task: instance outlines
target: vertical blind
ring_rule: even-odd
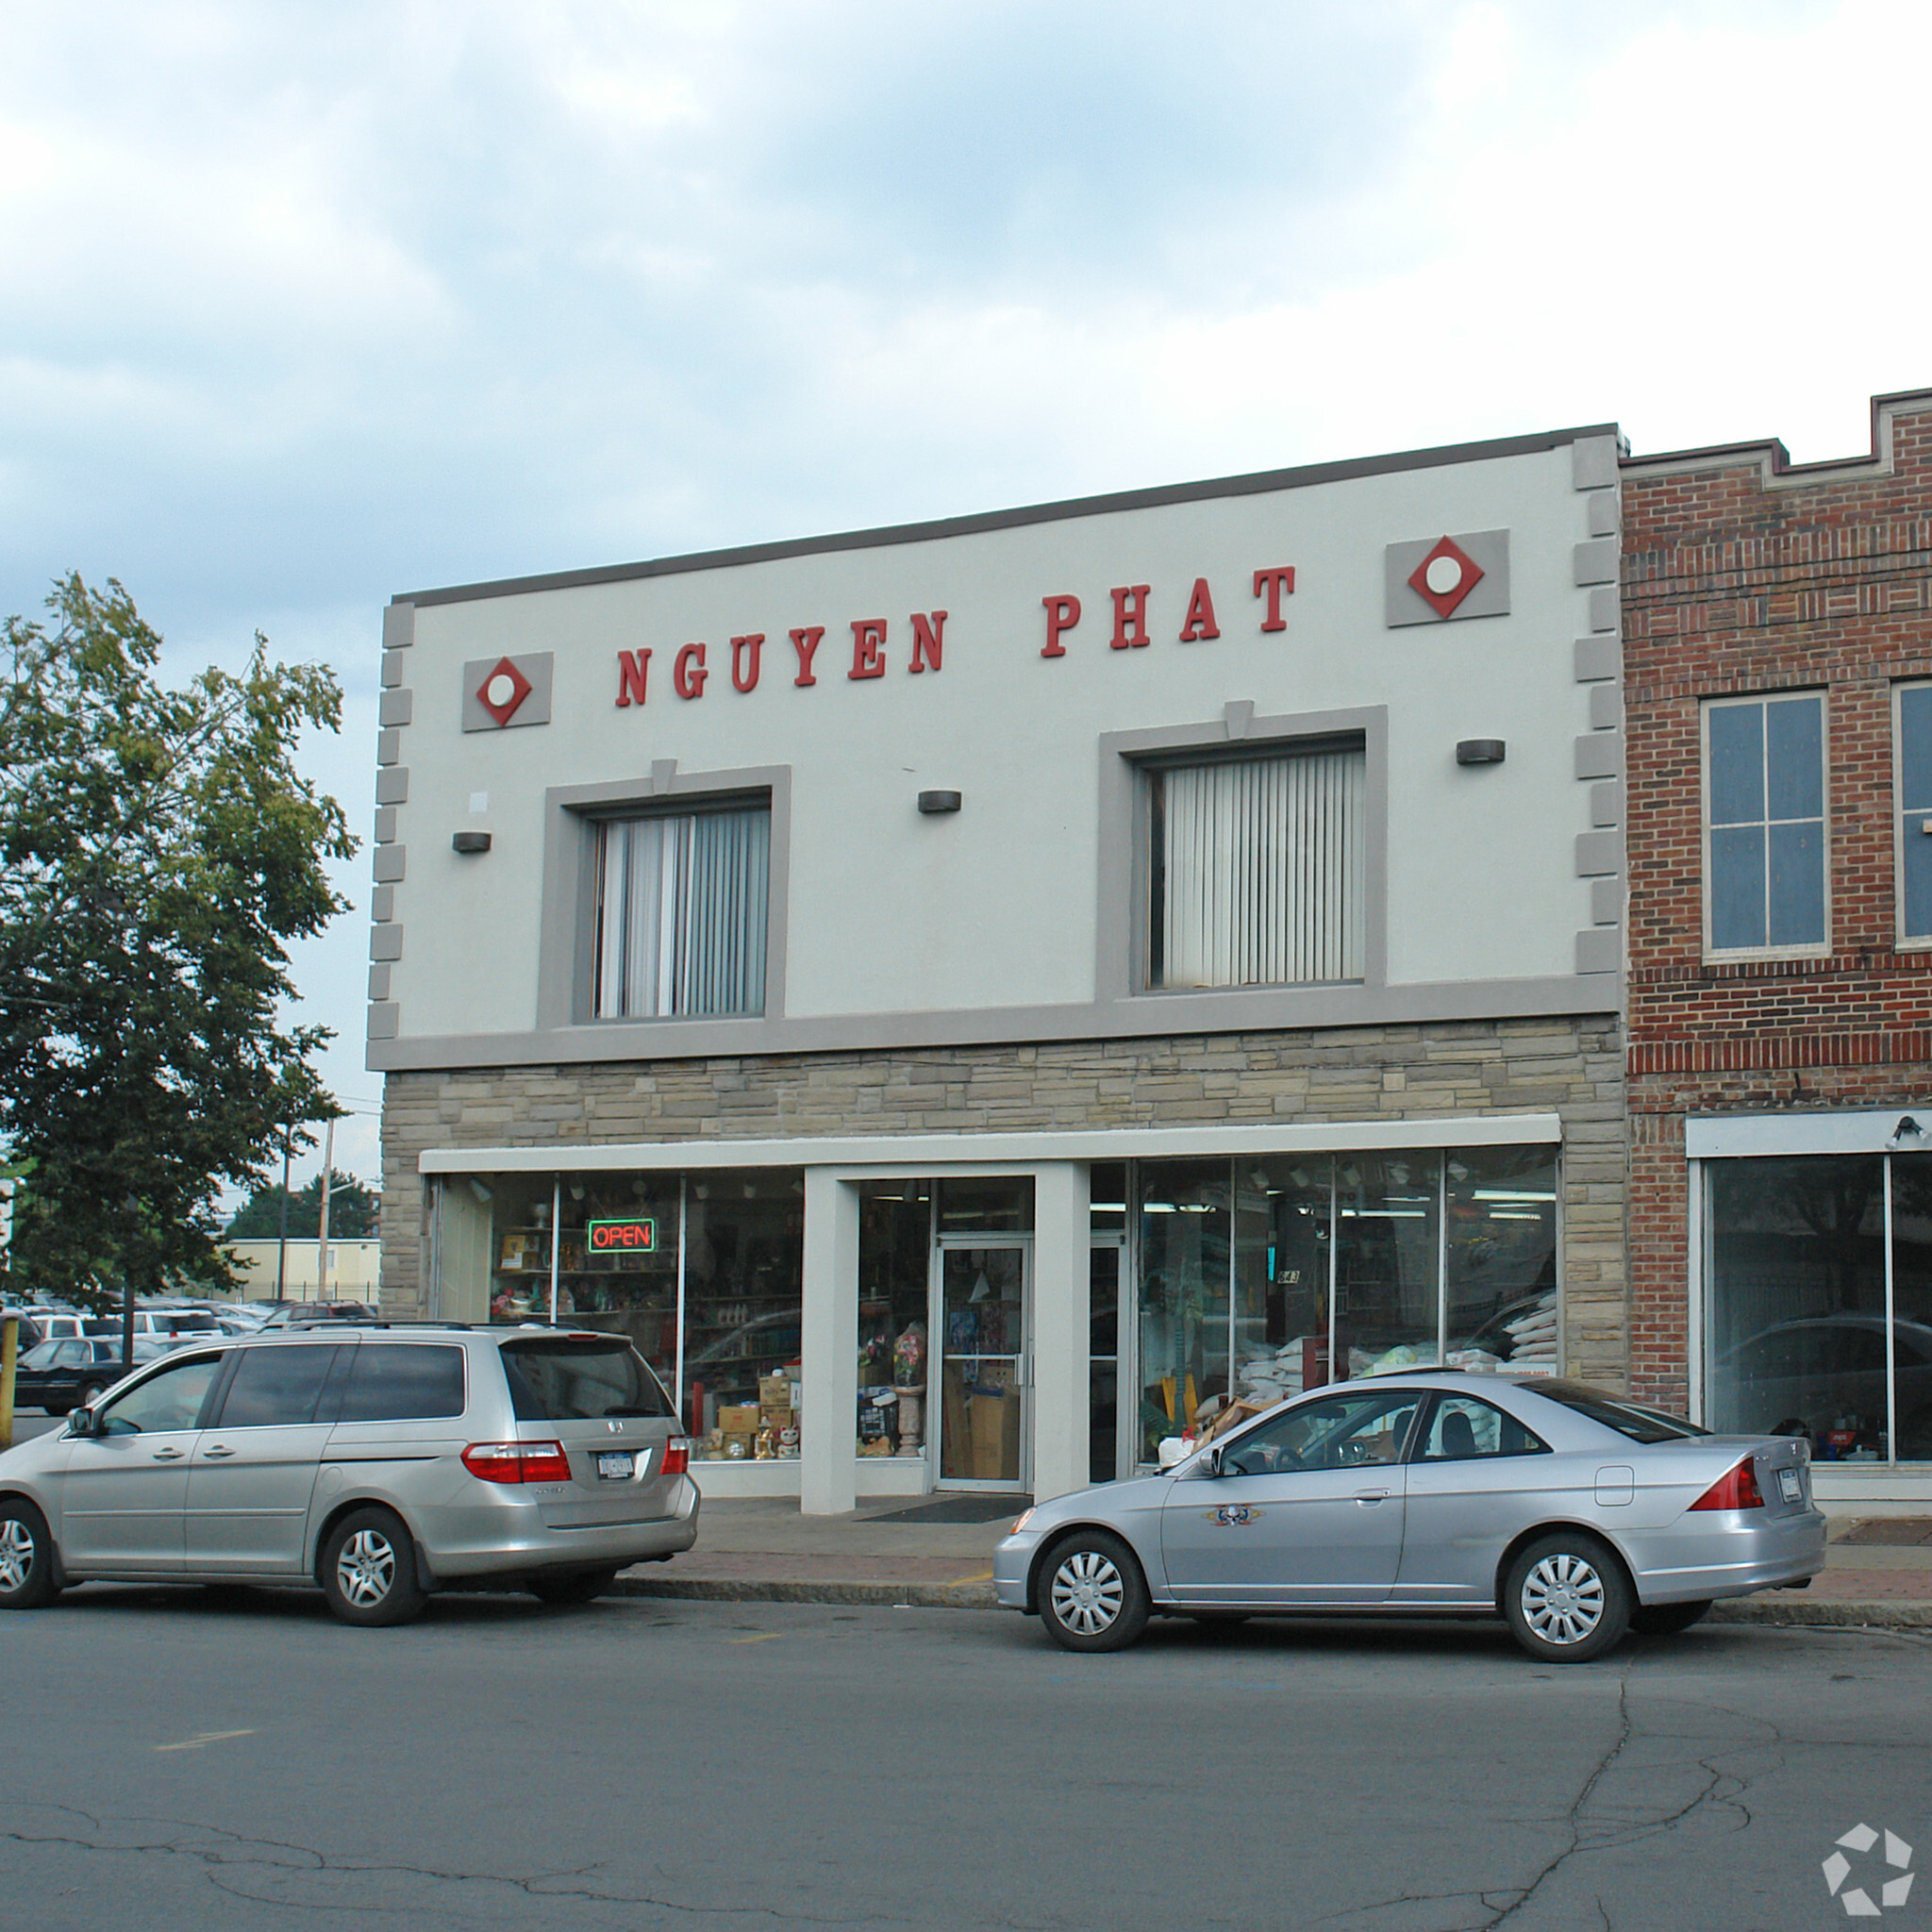
[[[1152,889],[1149,956],[1151,986],[1179,988],[1349,981],[1363,974],[1362,830],[1365,758],[1361,748],[1341,748],[1158,770],[1152,773]]]
[[[770,828],[768,807],[607,822],[599,829],[596,986],[594,1010],[598,1019],[758,1013],[764,1006]]]

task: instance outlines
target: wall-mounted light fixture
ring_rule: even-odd
[[[1456,758],[1458,765],[1501,764],[1506,758],[1506,741],[1499,739],[1473,739],[1458,741],[1456,747]]]
[[[1914,1117],[1908,1115],[1901,1117],[1887,1144],[1894,1148],[1907,1140],[1917,1141],[1923,1139],[1924,1131]]]
[[[962,795],[958,790],[930,790],[919,791],[917,803],[919,812],[926,816],[958,812],[961,808]]]
[[[474,830],[462,830],[455,833],[452,838],[452,849],[458,854],[469,855],[487,853],[491,848],[491,835],[489,831]]]

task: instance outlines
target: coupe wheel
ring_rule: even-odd
[[[1630,1621],[1632,1629],[1643,1636],[1667,1636],[1678,1634],[1702,1620],[1712,1607],[1712,1601],[1701,1601],[1645,1607],[1641,1606],[1633,1610]]]
[[[1124,1541],[1107,1531],[1078,1531],[1056,1546],[1048,1556],[1041,1580],[1040,1607],[1042,1624],[1057,1642],[1074,1652],[1103,1652],[1124,1648],[1141,1637],[1149,1617],[1149,1594],[1138,1561]]]
[[[529,1592],[546,1605],[572,1606],[589,1603],[607,1591],[615,1580],[616,1569],[604,1568],[593,1571],[535,1576],[526,1585]]]
[[[427,1598],[417,1579],[414,1545],[400,1519],[388,1510],[374,1507],[353,1511],[337,1525],[326,1541],[320,1567],[322,1584],[332,1613],[342,1622],[364,1626],[387,1626],[410,1621],[422,1612]]]
[[[30,1609],[44,1607],[58,1597],[59,1586],[56,1581],[52,1540],[44,1519],[33,1506],[21,1501],[0,1505],[0,1609]]]
[[[1628,1630],[1633,1607],[1629,1587],[1619,1565],[1596,1539],[1581,1534],[1558,1533],[1537,1540],[1520,1553],[1509,1569],[1504,1591],[1504,1612],[1520,1645],[1538,1660],[1579,1664],[1593,1660],[1613,1647]]]

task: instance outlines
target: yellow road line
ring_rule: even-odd
[[[202,1734],[186,1740],[159,1745],[153,1748],[158,1752],[183,1751],[200,1749],[213,1742],[226,1740],[256,1734],[251,1728]]]
[[[779,1633],[764,1633],[758,1635],[738,1638],[728,1641],[733,1643],[741,1644],[757,1643],[771,1641],[775,1641]]]

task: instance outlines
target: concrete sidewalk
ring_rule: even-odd
[[[636,1566],[620,1576],[614,1593],[666,1598],[992,1608],[991,1555],[1024,1500],[979,1523],[886,1520],[920,1507],[920,1499],[886,1499],[842,1516],[807,1517],[786,1499],[711,1500],[703,1506],[698,1547],[665,1563]],[[1712,1622],[1932,1629],[1932,1548],[1923,1518],[1893,1522],[1834,1522],[1826,1569],[1805,1591],[1766,1591],[1715,1607]],[[944,1507],[947,1498],[923,1499]]]

